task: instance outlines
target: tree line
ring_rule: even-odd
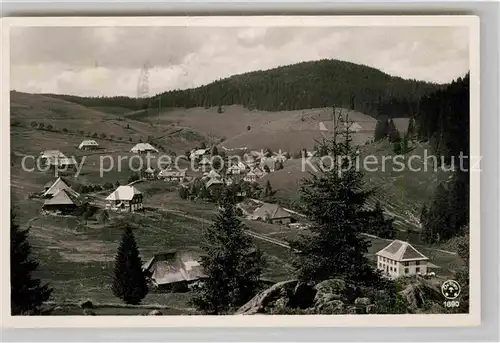
[[[261,70],[233,76],[213,82],[207,85],[185,90],[174,90],[162,93],[146,99],[138,99],[126,97],[82,97],[48,94],[47,96],[56,97],[90,107],[121,107],[133,110],[139,110],[148,107],[153,109],[175,107],[191,108],[196,107],[217,107],[220,114],[223,110],[221,106],[237,104],[252,109],[272,111],[305,109],[336,106],[356,110],[375,117],[380,113],[397,117],[408,117],[413,115],[418,108],[414,105],[423,96],[443,86],[415,80],[408,80],[391,76],[371,67],[343,61],[323,59],[318,61],[304,62],[263,71]]]

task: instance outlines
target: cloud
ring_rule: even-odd
[[[149,90],[152,95],[167,90],[194,87],[235,74],[306,61],[326,58],[341,59],[374,67],[392,75],[441,83],[448,82],[466,73],[469,67],[467,29],[456,27],[309,27],[278,27],[274,28],[258,27],[235,28],[165,27],[32,27],[13,29],[11,39],[11,88],[19,91],[61,93],[89,96],[116,95],[136,96],[141,68],[147,63],[149,67]]]

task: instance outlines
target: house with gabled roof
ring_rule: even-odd
[[[292,221],[292,217],[290,213],[286,211],[280,206],[277,204],[263,203],[260,207],[256,209],[250,217],[254,220],[259,220],[268,221],[274,224],[287,224]]]
[[[188,251],[172,251],[153,255],[153,257],[142,266],[144,273],[155,287],[161,289],[169,289],[187,291],[189,285],[206,277],[204,270],[200,263],[200,255],[196,253]]]
[[[146,153],[158,153],[159,151],[149,143],[139,143],[129,150],[133,153],[139,153],[137,154]]]
[[[190,158],[191,160],[195,159],[200,158],[205,155],[208,154],[208,149],[193,149],[190,153],[189,159]]]
[[[183,170],[162,169],[159,173],[158,175],[158,179],[161,179],[167,181],[182,181],[186,176],[186,172],[187,171]]]
[[[120,186],[107,197],[106,200],[108,203],[106,207],[109,209],[118,211],[127,212],[133,212],[143,210],[143,195],[135,186],[124,185]]]
[[[420,275],[420,274],[425,275],[427,272],[429,262],[429,258],[424,255],[407,242],[399,240],[395,240],[383,249],[376,253],[377,259],[377,269],[381,270],[384,275],[392,279],[403,276]]]
[[[275,170],[276,165],[276,161],[274,158],[268,157],[266,157],[262,159],[261,158],[260,167],[264,172],[266,170],[266,166],[269,170],[269,172],[274,172]]]
[[[43,210],[53,212],[58,212],[62,214],[71,214],[81,206],[84,204],[78,193],[69,189],[59,189],[52,198],[46,199],[43,205]]]
[[[61,151],[57,150],[44,150],[46,151],[41,152],[39,157],[42,163],[42,164],[51,166],[55,165],[56,161],[60,159],[65,159],[67,158]]]
[[[80,144],[78,148],[80,150],[94,150],[99,148],[99,144],[94,140],[83,140]]]
[[[253,171],[249,171],[245,176],[243,179],[244,181],[249,182],[256,182],[258,177],[257,176]]]
[[[78,196],[78,193],[73,190],[70,186],[63,178],[59,177],[54,182],[46,183],[44,191],[42,195],[44,197],[49,198],[53,197],[56,193],[63,189],[66,189]]]

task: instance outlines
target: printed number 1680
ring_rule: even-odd
[[[445,301],[444,303],[444,307],[449,308],[454,308],[459,307],[459,301],[455,300],[451,301],[451,300],[449,301]]]

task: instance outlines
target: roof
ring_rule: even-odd
[[[210,161],[205,155],[202,160],[198,163],[202,165],[208,165],[212,163]]]
[[[274,169],[276,164],[276,160],[272,158],[263,158],[260,163],[260,165],[263,169],[265,165],[269,167],[267,168]]]
[[[61,189],[51,198],[45,201],[43,206],[54,205],[74,205],[79,206],[82,202],[79,198],[77,193],[68,189]]]
[[[146,151],[153,151],[158,152],[158,150],[150,144],[148,143],[138,143],[130,150],[131,152]]]
[[[247,176],[256,176],[256,175],[253,171],[249,171],[246,175]]]
[[[265,172],[261,169],[258,167],[255,168],[251,171],[256,175],[260,177],[261,176],[265,174]]]
[[[151,273],[151,277],[157,285],[163,285],[177,282],[197,280],[206,276],[201,265],[199,264],[200,257],[199,255],[191,252],[181,252],[175,251],[155,255],[147,262],[143,265],[143,269]]]
[[[393,260],[401,262],[402,261],[427,260],[429,259],[417,250],[410,244],[406,242],[399,240],[395,240],[378,252],[377,251],[377,255],[383,257]]]
[[[164,169],[159,172],[158,177],[184,177],[186,173],[186,170],[178,171]]]
[[[212,170],[214,169],[210,170],[210,172],[208,172],[206,176],[210,178],[219,178],[221,177],[219,173],[218,173],[214,170]]]
[[[40,155],[41,157],[48,158],[61,158],[66,157],[61,151],[57,150],[44,150]]]
[[[52,196],[54,195],[61,190],[66,189],[71,190],[69,191],[73,193],[77,196],[80,195],[73,190],[72,190],[70,186],[60,177],[54,181],[50,187],[43,193],[43,196]]]
[[[98,146],[99,144],[94,140],[84,140],[80,143],[79,147],[80,149],[85,146]]]
[[[133,197],[138,194],[142,194],[138,189],[132,186],[124,185],[123,186],[119,186],[116,190],[107,197],[106,200],[110,201],[125,200],[132,200]]]
[[[215,178],[211,178],[206,182],[205,187],[208,188],[213,185],[216,184],[222,184],[224,183],[220,180]]]
[[[154,169],[153,169],[150,167],[148,167],[148,168],[144,170],[144,172],[149,173],[154,173]]]
[[[280,206],[276,204],[264,203],[262,206],[255,210],[253,214],[251,215],[254,217],[264,218],[269,217],[267,218],[271,219],[290,218],[292,216]]]

